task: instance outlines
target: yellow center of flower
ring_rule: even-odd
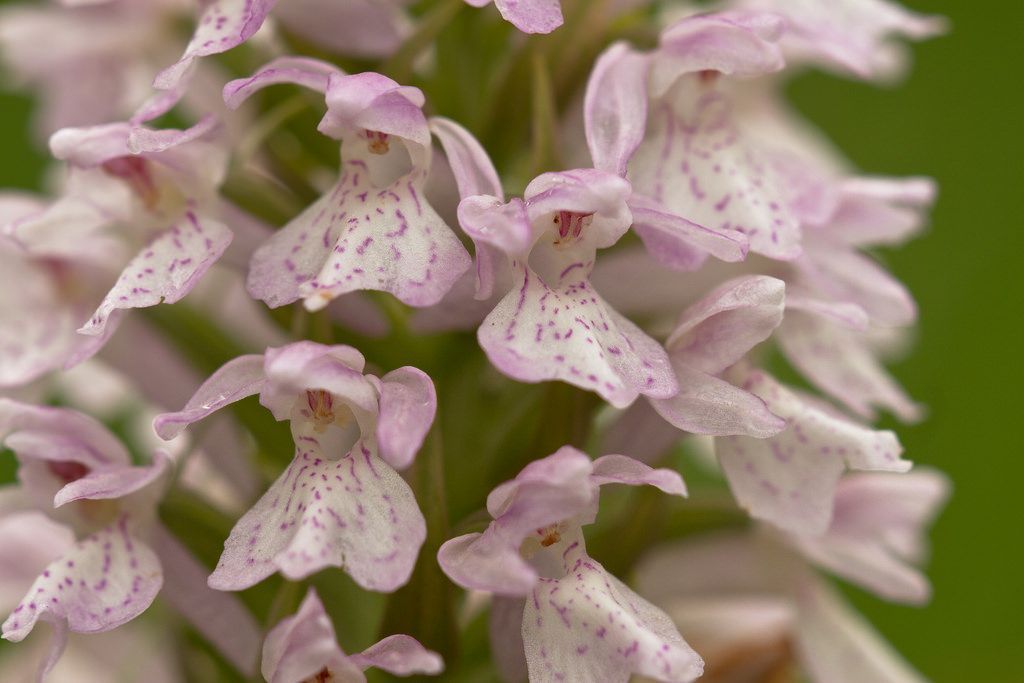
[[[558,543],[561,539],[559,524],[556,524],[536,530],[539,540],[540,545],[545,548]]]
[[[381,155],[386,154],[389,150],[389,135],[378,131],[374,131],[366,130],[365,134],[368,140],[369,148],[370,152]]]
[[[314,423],[314,428],[317,433],[322,433],[334,422],[336,418],[333,405],[333,397],[329,392],[322,390],[306,390],[307,402],[311,412],[311,418]]]

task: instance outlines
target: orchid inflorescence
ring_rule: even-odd
[[[812,67],[871,82],[897,79],[906,63],[903,43],[943,32],[945,23],[882,0],[733,0],[697,7],[671,1],[493,0],[374,0],[67,0],[49,5],[9,5],[0,12],[0,43],[9,73],[38,98],[36,128],[59,165],[50,194],[0,193],[0,457],[17,466],[0,491],[0,593],[4,640],[28,643],[0,648],[0,679],[325,682],[417,674],[455,681],[796,681],[864,683],[922,680],[842,599],[829,574],[893,601],[920,604],[928,600],[925,531],[949,493],[943,474],[910,465],[894,432],[871,426],[882,410],[908,422],[922,413],[882,366],[916,320],[913,298],[870,254],[918,233],[936,191],[929,179],[863,176],[786,103],[789,76]]]

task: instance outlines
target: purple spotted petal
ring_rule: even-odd
[[[436,304],[472,264],[463,246],[422,196],[423,173],[415,170],[381,189],[372,185],[364,161],[348,158],[338,185],[278,232],[254,254],[247,283],[250,293],[273,308],[303,298],[308,309],[317,310],[344,293],[365,289],[388,291],[409,305],[426,306]]]
[[[25,510],[9,512],[5,510],[0,519],[0,564],[4,571],[0,575],[0,612],[9,612],[20,602],[26,586],[31,584],[44,568],[74,546],[75,540],[73,532],[67,527],[34,510]]]
[[[534,34],[548,34],[563,24],[560,0],[492,0],[503,18],[511,23],[522,32]],[[465,0],[471,4],[478,7],[484,6],[489,0]]]
[[[219,590],[239,590],[252,586],[277,571],[292,580],[302,579],[328,566],[342,567],[361,587],[390,593],[408,580],[425,537],[425,524],[410,488],[395,471],[360,442],[340,460],[326,460],[313,445],[303,442],[290,466],[252,508],[234,526],[217,567],[209,579],[210,586]]]
[[[598,485],[613,484],[625,484],[634,486],[651,485],[666,493],[681,496],[687,496],[686,487],[681,477],[677,472],[663,468],[655,469],[639,461],[625,455],[605,455],[594,461],[593,466],[592,481]]]
[[[787,359],[816,386],[858,414],[868,418],[875,417],[875,407],[885,408],[907,422],[920,418],[921,408],[912,401],[885,370],[862,338],[826,319],[794,311],[787,315],[777,334],[780,346]]]
[[[154,82],[155,87],[162,90],[174,88],[186,75],[195,60],[200,57],[224,52],[244,42],[258,30],[277,0],[213,0],[204,6],[192,38],[179,61],[159,73]]]
[[[220,222],[204,217],[200,218],[190,209],[182,221],[157,235],[123,270],[118,280],[90,319],[78,332],[94,336],[102,335],[113,312],[118,310],[152,306],[162,303],[175,303],[189,293],[198,281],[225,250],[232,238],[232,232]]]
[[[313,680],[325,669],[328,674],[328,680],[355,681],[364,680],[359,667],[349,659],[337,644],[334,628],[315,590],[310,588],[296,613],[280,621],[267,635],[263,648],[261,672],[268,683],[293,683],[297,681]]]
[[[772,156],[764,151],[740,129],[735,120],[732,103],[714,89],[702,90],[699,83],[685,101],[657,103],[652,111],[646,138],[633,157],[629,178],[637,192],[653,198],[671,212],[709,229],[726,235],[737,231],[748,237],[750,250],[777,259],[793,259],[800,253],[799,217],[791,206],[793,190],[784,174],[776,173]]]
[[[275,84],[292,84],[301,85],[321,93],[326,93],[330,75],[335,74],[339,75],[343,72],[332,64],[313,58],[285,56],[276,59],[264,65],[249,77],[230,81],[224,86],[222,94],[225,102],[229,108],[236,109],[246,100],[258,91]]]
[[[634,195],[628,200],[633,217],[633,228],[643,242],[647,250],[656,261],[675,270],[691,271],[701,267],[708,254],[727,262],[741,261],[746,257],[749,247],[748,237],[739,231],[727,230],[715,231],[676,215],[655,201],[639,195]]]
[[[926,679],[912,669],[903,659],[863,618],[841,599],[831,587],[820,581],[812,581],[800,593],[796,626],[796,649],[802,663],[812,680],[840,683],[861,683],[865,681],[883,681],[887,683],[925,683]]]
[[[783,281],[767,276],[746,276],[725,282],[681,314],[679,323],[666,343],[671,358],[684,365],[715,376],[737,362],[755,346],[769,337],[782,320],[784,307],[785,285]]]
[[[558,379],[597,393],[616,407],[626,407],[640,394],[661,398],[672,396],[679,390],[662,347],[605,303],[586,281],[573,277],[571,265],[564,273],[569,285],[551,288],[530,270],[519,268],[516,285],[489,315],[478,331],[478,340],[493,364],[504,373],[520,381],[535,382]]]
[[[350,661],[364,669],[377,668],[397,676],[407,676],[415,674],[436,675],[442,672],[444,667],[442,658],[436,653],[425,648],[415,639],[406,635],[393,635],[385,638],[360,653],[350,657]]]
[[[50,564],[37,579],[19,605],[3,624],[3,638],[12,641],[21,641],[31,632],[38,620],[65,623],[71,631],[85,633],[108,631],[136,617],[150,605],[162,585],[162,571],[156,555],[145,545],[130,533],[129,518],[122,516],[118,521],[75,544],[72,549]]]
[[[662,96],[680,76],[700,72],[717,72],[727,76],[753,77],[781,70],[785,64],[777,42],[783,28],[783,17],[765,13],[723,12],[688,17],[667,28],[661,35],[659,49],[652,61],[652,89],[656,95]]]
[[[763,373],[755,372],[746,377],[743,388],[763,399],[771,411],[787,420],[787,429],[765,440],[741,436],[721,437],[716,440],[716,452],[737,501],[755,517],[769,521],[785,530],[803,534],[821,534],[828,528],[833,514],[835,489],[841,474],[848,468],[855,469],[906,472],[911,464],[900,458],[902,448],[892,432],[871,430],[808,403]]]
[[[609,47],[596,61],[588,81],[585,98],[584,113],[587,142],[595,168],[625,177],[627,164],[643,138],[647,115],[647,84],[648,58],[634,51],[627,44],[619,42]]]
[[[455,121],[442,117],[432,117],[429,121],[430,130],[437,138],[443,149],[451,167],[459,190],[460,199],[478,195],[489,195],[500,199],[504,197],[501,181],[488,155],[481,145],[471,133]]]
[[[531,683],[544,683],[560,681],[606,681],[610,683],[627,683],[634,674],[665,682],[688,682],[697,679],[703,672],[703,661],[682,638],[667,615],[632,591],[593,560],[583,554],[562,580],[542,579],[526,601],[522,632]]]
[[[801,552],[815,563],[889,600],[920,604],[927,601],[931,592],[927,577],[915,565],[924,559],[926,529],[948,497],[950,485],[947,478],[935,471],[923,470],[898,475],[879,473],[850,474],[841,480],[836,492],[834,517],[827,533],[819,537],[796,537],[792,539]]]
[[[263,355],[246,355],[231,360],[220,368],[203,383],[180,411],[158,415],[154,420],[154,429],[161,438],[167,440],[173,439],[192,423],[206,417],[223,407],[260,391],[265,381]]]
[[[691,367],[673,358],[673,368],[680,387],[679,393],[669,399],[651,399],[650,404],[661,417],[676,428],[691,433],[718,436],[742,435],[757,438],[763,438],[775,435],[786,426],[785,420],[772,413],[760,398],[724,380]]]
[[[404,469],[411,464],[433,422],[437,406],[436,392],[430,377],[420,370],[410,367],[403,367],[388,373],[380,380],[382,385],[379,404],[379,418],[376,435],[381,458],[395,469]]]

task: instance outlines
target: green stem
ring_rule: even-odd
[[[380,71],[400,83],[406,83],[411,78],[417,58],[432,45],[437,37],[465,6],[464,0],[442,0],[419,20],[417,29],[389,59],[381,66]]]
[[[533,81],[532,86],[532,160],[534,176],[544,172],[561,168],[555,141],[557,130],[557,108],[546,58],[542,52],[536,51],[532,56]]]

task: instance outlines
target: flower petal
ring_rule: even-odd
[[[220,222],[203,217],[202,223],[194,211],[188,210],[182,222],[161,233],[126,266],[118,280],[90,319],[78,332],[96,337],[103,334],[112,313],[118,310],[153,306],[162,303],[175,303],[188,294],[213,263],[220,257],[232,239],[232,232]]]
[[[17,642],[26,637],[39,619],[66,624],[71,631],[85,633],[108,631],[136,617],[149,607],[162,585],[162,572],[159,561],[152,551],[130,533],[128,517],[122,516],[118,521],[75,544],[69,552],[50,564],[36,580],[20,604],[3,624],[3,638]]]
[[[162,451],[155,451],[152,463],[148,466],[117,467],[96,470],[67,484],[55,495],[53,503],[55,508],[80,500],[106,500],[123,498],[148,486],[162,477],[170,466],[170,456]]]
[[[313,678],[325,668],[331,676],[343,681],[356,681],[363,680],[358,666],[349,659],[337,644],[334,628],[315,590],[310,587],[297,612],[293,615],[281,620],[267,635],[263,648],[261,674],[270,683],[292,683]]]
[[[646,90],[649,59],[629,47],[626,43],[618,42],[609,47],[598,59],[591,72],[585,94],[584,115],[587,143],[595,168],[624,177],[629,160],[643,139],[647,116],[647,94]]]
[[[433,422],[437,406],[436,392],[430,377],[420,370],[412,367],[403,367],[386,374],[382,379],[379,409],[380,410],[376,433],[381,459],[397,469],[404,469],[411,464]]]
[[[411,23],[403,11],[404,0],[346,0],[340,3],[333,0],[288,0],[275,8],[274,18],[296,34],[336,54],[364,58],[380,58],[388,56],[396,50],[411,31]]]
[[[563,21],[560,0],[494,0],[494,3],[504,19],[511,23],[522,32],[534,34],[547,34],[562,25]]]
[[[562,288],[552,289],[530,270],[519,268],[517,286],[503,298],[478,330],[478,339],[493,364],[504,373],[520,381],[535,382],[557,379],[596,392],[616,407],[626,407],[640,394],[662,398],[674,395],[678,390],[664,350],[635,325],[609,307],[584,279]]]
[[[596,562],[583,556],[565,578],[557,580],[542,579],[526,602],[523,621],[523,637],[531,683],[562,681],[606,681],[610,683],[626,683],[634,673],[660,681],[687,682],[697,679],[703,672],[703,661],[683,640],[666,614],[636,594]]]
[[[663,468],[655,469],[639,461],[627,456],[614,454],[603,456],[594,461],[591,479],[599,485],[618,483],[636,486],[651,485],[666,493],[685,497],[687,494],[686,487],[681,477],[677,472]]]
[[[846,468],[906,472],[911,463],[900,459],[902,448],[892,432],[871,430],[808,404],[764,373],[754,372],[747,377],[743,387],[763,399],[771,411],[787,420],[787,429],[765,440],[739,436],[716,438],[716,453],[739,504],[757,518],[766,520],[788,531],[805,534],[825,533],[832,519],[836,483]]]
[[[12,512],[0,517],[0,593],[0,613],[14,609],[24,594],[25,586],[30,584],[47,566],[73,547],[75,540],[73,532],[67,527],[34,510]]]
[[[790,312],[776,333],[780,347],[788,360],[813,384],[861,416],[873,419],[876,406],[888,409],[906,422],[920,418],[921,408],[911,400],[879,363],[861,336],[853,334],[830,321],[798,312]]]
[[[674,214],[654,200],[634,194],[628,202],[633,215],[633,227],[654,259],[665,266],[678,270],[688,271],[695,270],[702,264],[708,254],[727,262],[735,262],[745,259],[749,248],[748,237],[741,232],[729,230],[714,231]]]
[[[415,674],[436,675],[444,670],[443,660],[438,654],[425,648],[415,639],[407,635],[390,635],[358,654],[351,656],[350,660],[362,669],[377,668],[396,676],[407,676]]]
[[[740,129],[735,119],[733,103],[714,90],[702,92],[698,89],[696,94],[677,93],[678,103],[663,102],[653,110],[645,142],[639,147],[631,162],[629,178],[637,192],[653,198],[673,213],[711,230],[727,234],[738,231],[748,238],[751,251],[777,259],[790,260],[800,254],[799,218],[790,206],[791,192],[785,175],[776,173],[770,155]]]
[[[430,130],[436,136],[444,151],[455,177],[461,199],[477,195],[490,195],[501,200],[504,196],[500,179],[492,162],[483,147],[470,132],[453,120],[442,117],[431,117],[429,121]]]
[[[425,524],[410,488],[399,475],[361,443],[339,461],[326,460],[308,443],[301,444],[294,461],[264,495],[236,524],[225,544],[225,550],[208,583],[217,590],[239,590],[252,586],[278,570],[290,580],[302,579],[328,566],[342,567],[363,589],[390,592],[407,582],[425,536]]]
[[[680,322],[667,341],[666,346],[673,361],[708,374],[716,375],[737,362],[756,345],[768,338],[782,320],[784,307],[785,282],[766,276],[746,276],[728,281],[685,310],[680,317]]]
[[[153,421],[154,431],[164,440],[174,439],[190,424],[206,417],[223,407],[249,396],[260,392],[265,382],[263,355],[245,355],[231,360],[220,368],[203,383],[179,412],[159,414]]]
[[[522,637],[522,629],[525,600],[521,598],[508,598],[493,596],[491,600],[489,628],[489,635],[492,659],[501,679],[507,683],[519,683],[528,679],[528,674]]]
[[[244,42],[258,30],[275,4],[277,0],[213,0],[204,6],[192,38],[179,61],[158,74],[154,82],[155,87],[162,90],[172,89],[185,77],[196,58],[224,52]]]
[[[246,100],[258,91],[275,84],[294,84],[303,86],[322,93],[326,93],[330,76],[334,74],[341,75],[342,71],[332,64],[314,58],[285,56],[271,61],[258,69],[253,75],[247,78],[232,80],[224,86],[222,94],[225,102],[229,108],[236,109]]]
[[[827,533],[819,537],[798,537],[793,539],[797,547],[815,563],[890,600],[921,604],[930,597],[929,579],[913,564],[923,559],[926,529],[948,496],[950,484],[947,478],[935,471],[923,470],[902,474],[868,473],[848,475],[840,481],[836,494],[834,519]]]
[[[925,220],[925,212],[935,200],[936,190],[935,182],[928,178],[916,178],[894,179],[875,177],[854,177],[841,182],[841,202],[824,230],[828,235],[856,246],[889,245],[900,244],[919,231]]]

